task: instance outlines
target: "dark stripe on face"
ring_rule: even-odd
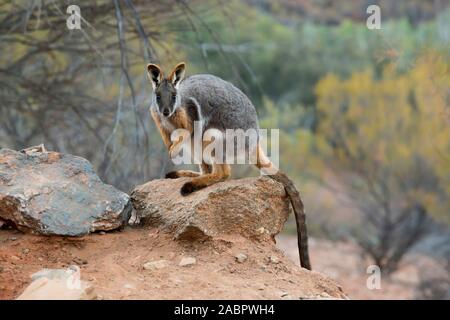
[[[172,83],[165,78],[156,89],[156,99],[157,103],[160,113],[166,116],[170,115],[173,111],[176,100],[176,90]]]

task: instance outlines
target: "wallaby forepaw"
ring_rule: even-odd
[[[166,179],[175,179],[179,178],[179,177],[176,171],[170,171],[172,172],[168,172],[165,176]]]

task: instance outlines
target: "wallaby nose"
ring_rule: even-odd
[[[168,116],[170,113],[169,108],[168,110],[167,108],[163,110],[163,114],[164,116]]]

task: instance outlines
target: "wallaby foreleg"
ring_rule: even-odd
[[[160,117],[158,115],[154,110],[151,110],[151,114],[153,119],[154,119],[155,124],[159,131],[163,141],[167,148],[170,150],[172,143],[170,139],[170,132],[168,131],[162,126]]]
[[[201,174],[207,174],[212,172],[212,166],[207,164],[203,162],[204,163],[200,164],[200,168]]]

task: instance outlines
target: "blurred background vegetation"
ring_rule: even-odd
[[[294,178],[303,195],[306,205],[311,235],[318,238],[356,241],[364,257],[379,265],[385,273],[395,272],[405,255],[415,250],[434,257],[446,270],[450,270],[450,13],[449,0],[338,0],[296,0],[188,1],[182,0],[150,1],[136,0],[48,1],[0,1],[0,147],[19,149],[43,143],[48,149],[85,157],[93,163],[103,180],[127,191],[137,184],[163,175],[169,168],[168,157],[148,112],[151,87],[146,78],[145,67],[148,62],[160,63],[167,70],[182,59],[188,63],[188,73],[212,73],[234,83],[252,99],[260,116],[261,128],[280,128],[281,168]],[[75,3],[81,7],[81,30],[68,30],[66,7]],[[381,8],[381,30],[368,30],[366,7],[377,3]],[[426,286],[427,296],[444,297],[449,295],[448,278],[438,280],[439,288]],[[250,173],[241,169],[240,176]]]

